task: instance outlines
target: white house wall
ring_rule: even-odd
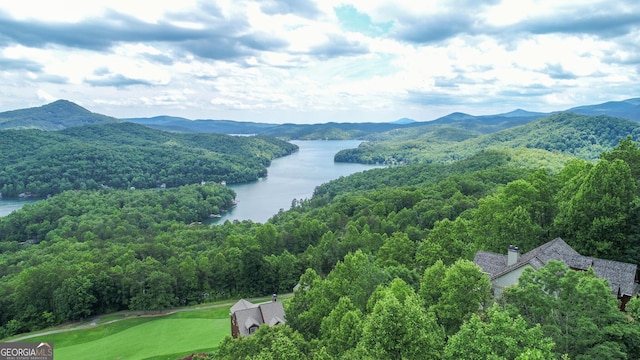
[[[516,269],[492,280],[492,287],[494,291],[494,297],[499,298],[502,294],[502,292],[505,287],[511,286],[517,283],[524,270],[528,268],[533,268],[531,265],[527,264]]]

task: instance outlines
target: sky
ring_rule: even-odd
[[[361,0],[353,1],[331,0],[90,0],[0,0],[0,111],[40,106],[63,98],[98,113],[121,118],[166,115],[197,119],[222,119],[276,123],[385,122],[405,117],[425,122],[456,111],[477,115],[504,113],[519,108],[531,111],[552,111],[609,101],[640,97],[640,0]]]

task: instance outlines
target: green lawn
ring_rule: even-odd
[[[169,359],[174,360],[179,357],[196,352],[210,352],[216,349],[223,338],[230,334],[229,307],[216,308],[181,312],[161,317],[137,317],[87,329],[28,339],[33,342],[45,341],[54,343],[55,360],[100,359]]]

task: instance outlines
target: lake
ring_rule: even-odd
[[[8,215],[12,212],[21,208],[26,204],[34,203],[37,200],[27,199],[0,199],[0,218]]]
[[[362,142],[358,140],[349,140],[339,141],[291,141],[300,147],[299,151],[291,155],[273,160],[268,170],[268,177],[251,183],[229,185],[237,194],[236,199],[239,203],[219,219],[215,219],[213,223],[222,223],[226,221],[243,220],[264,223],[281,209],[288,210],[291,206],[292,200],[310,198],[316,186],[337,178],[377,167],[378,166],[349,163],[333,163],[334,154],[343,149],[355,148]],[[0,199],[0,217],[5,216],[26,204],[36,200]]]
[[[315,187],[334,179],[381,166],[350,163],[333,163],[334,155],[340,150],[357,147],[362,141],[356,140],[338,140],[325,141],[320,140],[316,141],[291,141],[300,147],[299,151],[291,155],[273,160],[268,170],[268,177],[251,183],[228,185],[236,192],[238,204],[220,218],[216,219],[215,223],[222,223],[226,221],[247,220],[263,223],[282,209],[289,210],[293,199],[302,199],[311,198]]]

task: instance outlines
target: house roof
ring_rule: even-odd
[[[266,302],[259,305],[260,310],[262,315],[263,322],[272,325],[272,324],[285,323],[284,318],[285,316],[283,307],[282,302],[274,301]]]
[[[608,280],[613,292],[619,296],[626,295],[634,296],[638,294],[638,290],[635,276],[637,269],[637,265],[615,261],[593,258],[593,262],[592,266],[597,276]]]
[[[277,316],[273,317],[268,323],[269,326],[275,326],[273,325],[283,324],[285,322],[284,319],[281,318]]]
[[[244,299],[240,299],[239,301],[230,308],[230,313],[233,313],[239,310],[248,309],[258,306]]]
[[[512,265],[507,266],[507,256],[483,251],[478,251],[474,259],[474,263],[481,267],[484,272],[490,275],[492,281],[525,265],[530,265],[536,270],[548,263],[549,260],[560,260],[573,269],[586,270],[591,266],[598,277],[608,280],[612,292],[619,296],[627,295],[634,296],[638,294],[638,286],[636,279],[637,265],[633,264],[595,258],[581,255],[559,237],[520,256],[517,262]]]
[[[254,326],[258,326],[265,323],[271,326],[286,323],[284,309],[282,302],[276,301],[272,301],[256,304],[254,304],[246,300],[242,299],[232,306],[230,310],[231,316],[235,316],[238,327],[239,334],[245,336],[250,334],[250,328]]]
[[[249,315],[246,319],[244,323],[244,325],[246,329],[250,329],[253,326],[258,326],[263,323],[257,320],[253,318],[255,317]]]
[[[474,259],[474,263],[481,267],[483,271],[491,276],[499,272],[507,267],[507,255],[503,255],[484,251],[478,251]]]

